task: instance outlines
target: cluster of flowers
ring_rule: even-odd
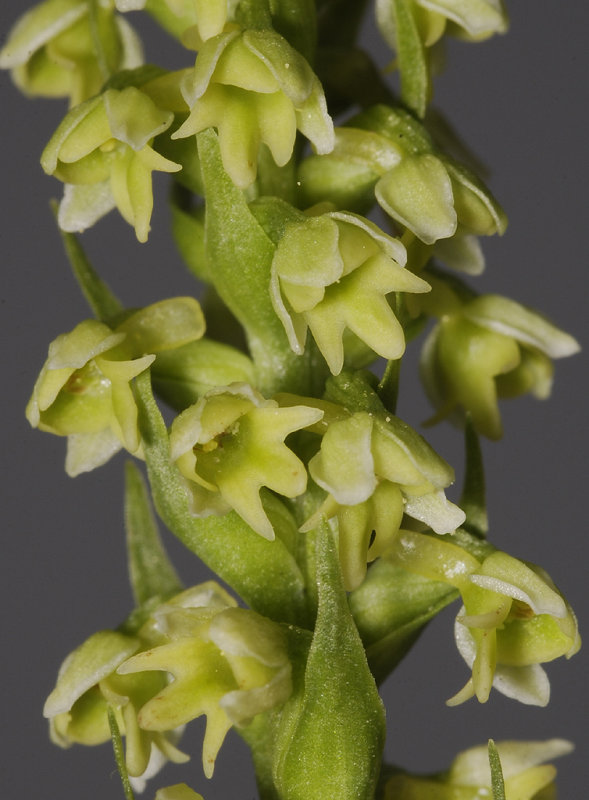
[[[56,685],[45,704],[44,715],[49,718],[52,741],[65,748],[75,743],[94,745],[111,739],[108,710],[114,713],[120,730],[126,739],[126,768],[137,789],[142,790],[147,780],[168,760],[181,764],[189,758],[176,747],[184,725],[204,713],[207,719],[203,748],[203,769],[208,778],[212,775],[217,754],[229,729],[234,725],[246,726],[255,715],[284,704],[292,691],[290,666],[284,628],[250,610],[237,607],[236,601],[215,582],[211,581],[188,589],[156,607],[139,629],[132,634],[116,630],[106,630],[95,633],[67,657],[60,669]]]
[[[364,581],[368,563],[380,557],[430,580],[449,584],[463,596],[455,631],[457,645],[473,674],[452,704],[474,696],[484,703],[493,687],[526,703],[546,704],[549,688],[541,663],[576,652],[580,643],[573,613],[545,572],[496,550],[476,557],[450,538],[465,521],[465,513],[445,497],[455,473],[415,430],[385,408],[367,382],[363,404],[344,402],[349,372],[380,357],[396,362],[403,354],[409,329],[428,317],[437,321],[422,350],[422,378],[438,419],[470,417],[475,430],[492,439],[502,435],[497,398],[530,392],[542,398],[550,392],[553,359],[575,353],[577,342],[537,313],[505,297],[476,295],[427,265],[432,257],[456,270],[476,275],[484,266],[477,237],[504,232],[506,216],[487,188],[469,168],[443,152],[418,117],[392,105],[374,105],[334,129],[320,81],[305,57],[273,27],[268,8],[251,26],[234,1],[212,0],[46,0],[22,17],[0,53],[0,63],[26,93],[68,97],[72,106],[42,154],[42,167],[65,185],[57,221],[66,232],[84,231],[115,206],[143,243],[148,237],[153,206],[152,172],[172,173],[203,195],[198,149],[190,139],[213,127],[224,172],[257,217],[272,253],[263,290],[291,355],[303,356],[316,347],[325,374],[340,391],[337,400],[322,388],[317,398],[284,391],[266,397],[260,390],[257,359],[205,336],[205,315],[194,298],[175,298],[101,320],[87,320],[54,341],[26,410],[30,425],[68,438],[66,471],[73,476],[101,465],[122,448],[141,459],[143,450],[133,379],[148,369],[178,413],[168,432],[169,459],[179,470],[195,517],[222,516],[233,510],[258,535],[272,542],[277,532],[266,503],[270,492],[298,503],[286,504],[303,536],[325,521],[336,535],[345,588],[353,591]],[[157,607],[137,632],[103,631],[91,637],[66,660],[45,709],[55,742],[94,744],[109,738],[108,708],[126,737],[126,770],[141,783],[166,759],[186,759],[176,746],[182,725],[202,713],[208,716],[202,759],[207,776],[230,725],[246,726],[257,714],[282,705],[291,694],[291,667],[281,626],[237,605],[216,583],[195,587]],[[507,20],[499,0],[378,0],[378,21],[402,62],[412,41],[430,70],[432,48],[446,32],[477,40],[506,29]],[[195,66],[174,72],[143,66],[140,42],[122,13],[145,8],[197,55]],[[399,798],[473,796],[487,785],[476,754],[461,757],[446,776],[425,781],[402,774],[392,777],[385,796]],[[552,781],[552,772],[537,773],[539,760],[559,754],[563,747],[548,745],[517,754],[510,768],[522,797],[530,797]],[[265,194],[260,175],[266,163],[289,170],[290,188],[265,218],[256,202]],[[378,203],[396,235],[388,235],[365,216]],[[161,790],[159,800],[187,800],[197,796],[186,786]],[[311,143],[314,153],[292,163],[298,132]],[[419,96],[408,82],[403,87],[405,104],[422,116]],[[206,266],[215,286],[215,263]]]

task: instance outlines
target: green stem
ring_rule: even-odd
[[[109,705],[108,710],[108,718],[114,755],[117,767],[121,780],[126,800],[135,800],[133,791],[130,782],[126,766],[124,752],[121,735],[113,708]]]
[[[485,539],[488,531],[488,520],[486,506],[486,498],[484,468],[481,446],[478,435],[472,423],[471,416],[467,415],[465,427],[465,454],[466,458],[463,490],[459,504],[466,515],[466,520],[462,527],[475,536],[481,539]]]
[[[69,233],[59,228],[61,239],[74,277],[88,304],[98,320],[107,324],[123,310],[123,306],[106,283],[101,278],[90,262],[83,248],[78,239],[73,233]],[[58,205],[57,201],[51,201],[51,209],[57,219]]]

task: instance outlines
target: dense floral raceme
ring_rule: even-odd
[[[56,216],[73,273],[94,315],[53,340],[25,411],[31,426],[67,438],[66,473],[76,477],[126,450],[124,516],[133,610],[118,628],[95,632],[65,659],[44,708],[52,741],[63,747],[111,742],[127,800],[168,762],[183,763],[193,748],[179,744],[185,727],[202,716],[202,773],[211,778],[221,746],[233,726],[251,749],[261,800],[547,800],[555,798],[553,759],[571,750],[568,741],[502,742],[461,752],[447,771],[430,775],[424,751],[422,776],[384,762],[385,711],[378,687],[405,657],[426,625],[446,606],[460,597],[453,638],[468,668],[447,704],[489,700],[492,688],[527,705],[546,706],[551,692],[544,664],[576,653],[581,644],[575,614],[545,570],[490,543],[481,437],[502,437],[499,399],[527,394],[546,399],[551,391],[554,360],[578,352],[577,340],[522,303],[468,285],[484,270],[483,237],[504,234],[508,218],[487,184],[488,172],[439,109],[429,106],[448,36],[474,43],[508,30],[504,0],[62,0],[41,0],[13,26],[0,53],[0,63],[25,95],[63,99],[64,115],[40,156],[43,171],[64,185]],[[448,420],[464,428],[465,463],[448,464],[412,425],[418,406],[404,391],[405,351],[421,349],[420,377],[435,414],[424,426]],[[140,255],[120,260],[117,239],[107,265],[116,291],[120,279],[138,293],[124,306],[91,262],[79,236],[115,208],[128,225],[122,230]],[[159,538],[157,517],[214,579],[185,590]],[[156,269],[168,287],[175,281],[178,255],[198,284],[193,293],[144,305]],[[382,69],[360,45],[370,13],[395,61]],[[170,70],[166,45],[145,56],[138,34],[148,16],[149,41],[158,26],[178,49]],[[204,800],[178,777],[150,793],[157,800]],[[160,242],[167,221],[177,253],[144,250],[152,225]],[[156,207],[154,193],[169,199],[169,218]],[[392,708],[397,735],[405,725]],[[454,496],[455,467],[463,489]]]

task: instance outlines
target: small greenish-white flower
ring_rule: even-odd
[[[176,728],[203,714],[208,718],[203,745],[203,769],[208,778],[212,776],[215,760],[226,734],[232,725],[245,726],[258,714],[284,704],[292,692],[291,668],[287,653],[285,633],[282,627],[252,611],[241,608],[212,582],[188,590],[157,610],[154,616],[157,629],[166,641],[151,649],[137,653],[118,666],[117,673],[123,676],[145,675],[153,672],[172,675],[173,680],[143,705],[138,714],[138,722],[142,730],[162,733]]]
[[[495,295],[483,295],[465,304],[453,313],[444,315],[426,340],[421,357],[421,374],[428,396],[438,411],[433,421],[444,418],[457,410],[468,411],[478,432],[492,439],[501,438],[502,430],[498,397],[513,397],[528,392],[541,399],[547,398],[551,390],[553,370],[552,359],[568,356],[578,352],[579,346],[575,339],[548,321],[544,316],[509,299]]]
[[[459,753],[448,771],[437,775],[422,777],[404,773],[396,774],[388,780],[385,789],[384,800],[479,800],[492,797],[492,785],[487,745],[480,745]],[[505,787],[505,800],[548,800],[553,797],[556,768],[546,762],[571,752],[574,746],[569,742],[558,738],[545,741],[503,741],[496,744],[501,764]]]
[[[111,0],[90,3],[86,0],[46,0],[25,13],[12,29],[6,43],[0,52],[0,68],[10,69],[14,82],[25,94],[48,97],[69,97],[72,107],[97,94],[111,75],[120,70],[134,68],[142,64],[142,47],[139,39],[130,25],[116,13]]]
[[[268,147],[275,162],[280,166],[286,165],[292,155],[297,129],[307,137],[318,153],[327,153],[333,148],[333,124],[328,114],[321,84],[306,61],[282,36],[271,30],[232,30],[207,39],[199,53],[194,70],[183,80],[182,93],[190,111],[188,118],[172,138],[185,138],[210,127],[217,127],[223,166],[235,184],[241,188],[247,188],[256,178],[259,148],[263,144]]]
[[[313,424],[322,418],[323,412],[303,405],[281,408],[276,401],[265,399],[248,384],[235,383],[208,392],[201,400],[181,413],[173,422],[170,433],[171,458],[178,466],[191,493],[193,512],[199,516],[224,514],[233,509],[258,533],[267,539],[274,540],[274,531],[262,504],[260,489],[266,487],[286,497],[296,497],[306,490],[307,473],[303,463],[283,441],[289,434]]]
[[[301,190],[306,201],[312,203],[333,197],[336,202],[353,207],[368,202],[369,206],[374,196],[379,204],[401,227],[410,230],[423,242],[429,245],[456,235],[488,235],[504,232],[507,223],[504,213],[487,188],[470,170],[437,150],[425,127],[405,111],[379,104],[351,120],[348,127],[336,128],[334,151],[324,157],[312,156],[303,162],[300,171]]]
[[[441,39],[445,32],[459,37],[477,41],[488,38],[492,35],[506,33],[508,26],[508,18],[503,3],[499,0],[411,0],[408,5],[423,44],[427,48],[432,46]],[[395,0],[377,0],[377,19],[383,35],[394,50],[398,45],[394,8]]]
[[[137,408],[130,382],[153,363],[158,353],[199,338],[204,333],[204,320],[199,304],[193,298],[176,298],[159,302],[134,313],[114,329],[96,320],[85,320],[68,333],[59,336],[50,344],[48,358],[35,384],[32,396],[26,408],[26,416],[31,425],[45,431],[68,437],[66,472],[72,477],[104,463],[123,447],[133,454],[140,455],[141,442],[137,421]]]
[[[158,694],[167,682],[166,675],[147,673],[124,676],[116,674],[116,668],[145,645],[140,638],[126,635],[117,631],[105,630],[94,634],[68,656],[60,668],[56,685],[45,703],[44,714],[50,721],[50,732],[52,741],[62,747],[68,747],[72,744],[96,745],[109,740],[111,736],[108,718],[108,707],[113,709],[120,729],[126,740],[126,767],[137,788],[142,788],[145,779],[156,772],[168,760],[179,763],[188,760],[187,756],[175,747],[179,731],[152,732],[139,729],[137,718],[138,711],[150,698]]]
[[[393,415],[358,412],[346,418],[331,423],[323,437],[320,450],[309,462],[309,471],[316,483],[329,493],[326,499],[301,530],[311,530],[322,516],[337,520],[340,560],[347,589],[354,589],[361,583],[366,572],[366,563],[381,555],[390,545],[399,531],[404,514],[423,522],[439,534],[452,532],[464,522],[465,516],[461,509],[447,500],[443,490],[454,481],[454,473],[450,466],[433,451],[422,437]]]
[[[459,590],[464,604],[456,619],[455,637],[458,650],[472,670],[471,676],[461,691],[447,702],[454,706],[474,696],[481,702],[486,702],[492,687],[509,697],[530,705],[545,706],[549,701],[550,687],[546,673],[540,665],[562,656],[569,658],[579,650],[580,642],[576,619],[572,611],[547,574],[537,566],[519,560],[499,550],[480,560],[453,543],[415,532],[402,531],[392,544],[387,556],[411,571],[433,580],[449,583]]]
[[[182,166],[165,158],[152,148],[154,138],[169,128],[174,118],[174,112],[160,108],[144,91],[131,85],[121,90],[110,89],[71,110],[59,126],[42,154],[41,163],[46,173],[55,176],[66,184],[64,196],[59,208],[58,223],[66,231],[84,231],[116,206],[125,220],[134,227],[138,241],[145,242],[148,236],[153,205],[152,171],[177,172]]]
[[[399,359],[405,350],[404,332],[387,299],[390,292],[427,292],[430,288],[427,283],[404,268],[406,257],[405,249],[398,240],[386,235],[370,221],[351,213],[331,212],[319,216],[303,217],[301,221],[289,224],[278,244],[272,264],[271,297],[274,308],[283,324],[293,351],[302,355],[309,328],[332,373],[338,375],[344,364],[344,330],[349,329],[378,355],[388,359]]]
[[[498,33],[505,33],[508,22],[503,0],[376,0],[376,16],[381,33],[396,55],[394,66],[399,70],[400,78],[401,99],[406,106],[423,118],[433,92],[432,77],[443,64],[443,57],[439,57],[440,47],[436,47],[446,34],[470,41],[479,41]]]

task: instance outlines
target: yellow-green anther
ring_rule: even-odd
[[[458,588],[464,604],[455,621],[455,639],[459,652],[472,670],[472,675],[460,692],[448,701],[448,705],[457,705],[475,695],[480,702],[486,702],[492,687],[509,697],[526,704],[543,706],[548,702],[550,690],[548,679],[541,664],[562,656],[571,657],[580,648],[580,639],[574,614],[547,574],[538,567],[497,551],[480,561],[453,543],[414,532],[402,531],[387,554],[387,558],[411,571],[433,580],[446,582]]]
[[[107,79],[116,71],[138,67],[143,61],[141,42],[131,26],[115,12],[112,3],[94,3],[92,11],[87,0],[46,0],[24,14],[12,29],[4,46],[0,52],[0,68],[10,69],[15,83],[25,94],[49,97],[69,97],[72,107],[96,94]]]
[[[381,555],[393,541],[399,530],[404,513],[425,523],[436,532],[442,534],[455,530],[464,520],[463,511],[447,500],[442,490],[454,480],[452,471],[417,434],[404,428],[401,438],[392,417],[381,419],[365,412],[357,412],[346,419],[332,423],[323,437],[320,450],[309,462],[309,471],[315,482],[328,493],[326,500],[302,527],[303,531],[312,529],[323,516],[337,519],[340,557],[346,588],[352,589],[359,585],[366,572],[366,563]],[[411,450],[412,439],[416,450]]]
[[[333,147],[333,124],[328,114],[321,84],[303,57],[280,35],[270,30],[232,31],[208,38],[199,52],[194,70],[183,80],[182,91],[190,112],[188,119],[173,135],[174,139],[193,135],[209,127],[217,127],[223,166],[235,184],[244,189],[256,179],[258,154],[261,144],[267,145],[276,163],[281,167],[288,162],[292,154],[297,129],[301,131],[312,143],[318,153],[328,153]]]
[[[518,395],[528,391],[542,399],[550,394],[553,369],[551,359],[571,355],[578,351],[579,345],[573,337],[559,329],[540,314],[513,301],[496,295],[483,295],[467,303],[454,313],[445,315],[431,333],[424,346],[421,361],[421,375],[429,398],[438,411],[435,419],[445,417],[457,409],[468,411],[478,432],[492,439],[500,438],[502,430],[498,398]]]
[[[423,777],[406,773],[397,773],[387,782],[383,800],[474,800],[493,796],[487,744],[468,749],[458,754],[447,771],[433,776]],[[496,744],[505,783],[505,797],[520,800],[531,800],[542,797],[554,797],[553,793],[556,770],[553,765],[544,763],[570,753],[574,746],[569,742],[559,738],[545,741],[503,741]]]
[[[377,354],[389,359],[399,359],[404,352],[405,342],[403,330],[386,298],[392,291],[413,292],[428,292],[429,284],[403,268],[406,256],[402,243],[385,234],[372,223],[354,214],[339,212],[330,212],[289,225],[279,243],[272,263],[271,284],[271,297],[274,308],[283,324],[293,351],[300,354],[304,351],[306,336],[309,328],[332,373],[338,375],[344,364],[343,334],[347,327]]]
[[[307,479],[305,466],[283,441],[290,433],[316,423],[322,416],[323,411],[301,405],[279,408],[277,401],[265,399],[247,384],[235,383],[225,387],[220,387],[208,393],[196,404],[188,408],[174,420],[170,433],[171,457],[177,464],[191,491],[193,512],[198,516],[227,513],[232,508],[259,534],[270,540],[274,539],[274,531],[262,504],[260,489],[265,486],[286,497],[296,497],[305,491]]]
[[[70,111],[58,128],[42,154],[41,163],[46,173],[54,176],[66,183],[66,190],[59,209],[58,221],[62,229],[69,231],[83,231],[116,205],[124,219],[134,227],[138,240],[147,241],[153,204],[151,172],[155,171],[176,172],[182,166],[163,157],[152,148],[153,138],[168,129],[173,120],[173,112],[159,108],[147,94],[137,88],[130,86],[122,90],[109,89]]]
[[[280,626],[250,610],[223,605],[222,597],[212,592],[213,605],[208,605],[213,582],[180,594],[178,605],[174,600],[157,611],[158,627],[170,633],[170,640],[151,649],[137,654],[118,667],[120,675],[142,674],[146,671],[169,672],[174,680],[144,704],[137,715],[142,730],[164,732],[178,727],[203,714],[208,718],[203,746],[203,768],[208,778],[212,775],[216,757],[227,732],[234,725],[248,725],[254,716],[284,703],[291,693],[291,671],[284,633]]]

